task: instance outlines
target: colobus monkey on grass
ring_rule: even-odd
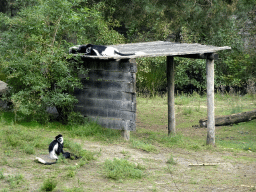
[[[36,157],[37,160],[42,163],[46,165],[56,164],[54,163],[56,163],[58,159],[58,155],[62,154],[64,158],[68,158],[75,159],[81,158],[75,155],[68,152],[64,152],[63,149],[64,140],[62,135],[60,134],[55,137],[55,140],[52,141],[49,146],[49,156]]]

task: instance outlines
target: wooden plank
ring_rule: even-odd
[[[130,111],[135,112],[136,110],[136,103],[131,101],[116,100],[108,99],[99,99],[82,97],[78,97],[79,102],[78,103],[77,105],[80,106],[84,106],[84,108],[94,108],[99,107],[107,109],[117,109],[121,111]]]
[[[93,81],[82,79],[83,88],[92,89],[99,89],[111,91],[118,91],[127,92],[129,93],[136,92],[136,88],[134,83],[120,82],[102,81]]]
[[[100,57],[96,56],[88,56],[82,55],[83,58],[89,58],[99,60],[120,59],[122,60],[131,58],[148,57],[169,56],[182,56],[196,54],[207,54],[217,52],[217,51],[230,49],[232,48],[227,46],[221,47],[212,46],[206,45],[202,45],[194,43],[195,44],[177,43],[170,42],[164,41],[154,41],[156,42],[134,43],[129,44],[109,45],[116,48],[121,52],[124,53],[133,53],[140,52],[140,54],[128,56],[111,56],[107,57],[101,56]]]
[[[204,163],[200,164],[189,164],[189,166],[216,166],[221,164],[219,163]]]
[[[136,127],[136,125],[135,121],[131,120],[126,120],[115,118],[111,118],[95,117],[88,117],[89,120],[97,122],[100,125],[107,128],[117,129],[120,130],[135,131]]]
[[[97,107],[93,108],[88,107],[81,105],[76,105],[74,108],[75,111],[78,111],[83,115],[87,117],[105,117],[121,119],[126,120],[130,120],[135,121],[136,119],[136,114],[135,112],[127,111],[123,111],[116,109],[109,109]]]
[[[137,65],[135,59],[128,59],[130,58],[117,60],[113,59],[103,60],[98,57],[95,58],[99,58],[98,59],[86,57],[82,56],[83,62],[83,66],[91,70],[99,70],[112,71],[127,72],[136,73],[137,71]]]
[[[119,72],[113,71],[115,72],[110,71],[96,70],[91,70],[87,73],[89,74],[81,74],[80,73],[79,78],[86,79],[93,81],[103,80],[110,81],[119,81],[134,82],[136,77],[136,75],[135,73],[127,72]]]
[[[94,88],[90,89],[75,89],[75,93],[74,94],[77,98],[79,100],[85,98],[103,99],[112,100],[120,100],[134,102],[135,104],[136,100],[136,94],[134,93],[129,93],[118,91],[114,91],[102,90]]]
[[[201,54],[197,54],[183,55],[177,56],[180,57],[195,59],[206,59],[208,58],[213,60],[217,60],[218,58],[218,54],[214,53],[215,54],[210,54],[205,53]]]
[[[214,108],[214,60],[212,60],[208,58],[206,61],[207,82],[207,120],[208,118],[207,125],[207,140],[206,144],[209,145],[215,145],[215,127]]]
[[[173,57],[167,57],[167,74],[168,92],[168,135],[172,134],[176,134],[175,121],[175,111],[174,94],[174,59]]]

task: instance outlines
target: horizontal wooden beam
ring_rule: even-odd
[[[197,54],[181,55],[177,56],[180,57],[187,58],[198,59],[204,59],[217,60],[218,58],[218,54],[214,53],[205,53],[201,54]]]

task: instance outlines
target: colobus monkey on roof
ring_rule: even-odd
[[[139,52],[135,53],[127,54],[120,53],[116,48],[110,46],[96,45],[89,44],[85,45],[78,45],[74,46],[69,49],[69,53],[75,54],[78,53],[84,53],[85,55],[100,56],[127,56],[143,54],[143,52]]]

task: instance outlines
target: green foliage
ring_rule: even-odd
[[[34,6],[29,6],[20,10],[14,18],[0,13],[0,18],[1,24],[0,28],[2,31],[0,42],[0,48],[1,54],[0,58],[1,64],[1,69],[5,77],[9,87],[9,93],[6,98],[13,103],[13,108],[16,117],[15,121],[24,118],[41,122],[47,122],[50,118],[45,109],[56,106],[64,121],[66,120],[69,113],[72,109],[77,100],[72,94],[75,87],[81,87],[80,79],[76,76],[81,68],[79,62],[68,62],[69,56],[66,54],[71,42],[80,44],[84,44],[88,42],[98,44],[123,43],[123,37],[116,32],[108,28],[108,24],[104,21],[96,10],[87,8],[85,1],[81,0],[50,0],[48,1],[40,1]]]
[[[83,125],[73,126],[69,126],[68,128],[70,131],[71,135],[83,137],[91,137],[95,139],[96,140],[106,141],[107,142],[120,138],[120,130],[109,129],[107,128],[102,128],[101,126],[94,122],[88,122]]]
[[[73,142],[68,139],[66,139],[64,145],[64,147],[69,149],[71,152],[72,153],[79,157],[81,157],[81,161],[80,164],[81,166],[85,164],[87,162],[92,161],[90,160],[95,160],[95,153],[93,153],[93,152],[82,149],[82,146],[80,144]]]
[[[114,23],[121,24],[116,29],[127,37],[127,42],[138,42],[167,39],[171,41],[176,41],[184,43],[199,43],[218,46],[228,46],[232,47],[232,51],[224,51],[220,52],[220,59],[216,62],[215,77],[215,85],[236,86],[242,87],[250,78],[254,76],[255,66],[255,47],[252,43],[250,49],[246,50],[241,32],[248,21],[252,22],[249,27],[252,38],[255,33],[255,14],[256,6],[255,1],[249,1],[245,0],[239,1],[228,1],[224,0],[218,1],[203,1],[199,0],[193,1],[169,1],[155,0],[151,1],[145,0],[137,1],[139,0],[125,1],[121,0],[111,1],[112,0],[101,1],[96,6],[93,1],[89,1],[90,6],[95,7],[104,15],[105,20]],[[165,71],[166,69],[164,60],[156,58],[138,59],[138,67],[137,90],[150,96],[156,95],[156,92],[165,90],[167,85]],[[175,58],[176,66],[175,85],[178,90],[182,90],[187,89],[187,84],[201,92],[206,89],[206,73],[204,60],[195,60]]]
[[[114,158],[112,162],[112,160],[105,160],[104,165],[104,173],[107,178],[110,178],[115,180],[131,178],[132,179],[139,179],[143,177],[144,175],[142,170],[144,169],[140,164],[136,165],[124,159],[118,159]]]
[[[176,165],[177,163],[173,158],[172,154],[168,159],[166,163],[172,165]]]
[[[16,127],[12,126],[6,126],[1,130],[0,134],[0,138],[3,150],[13,150],[14,148],[19,149],[25,153],[28,154],[35,154],[35,150],[38,149],[45,149],[45,147],[49,144],[47,139],[41,137],[40,133],[37,133],[33,131],[28,131],[28,129],[22,126],[17,125]]]
[[[142,141],[134,139],[131,141],[131,143],[133,148],[140,149],[147,152],[157,152],[157,150],[155,146],[149,143]]]
[[[50,178],[46,179],[43,183],[42,188],[41,186],[41,191],[52,191],[56,188],[57,184],[57,180],[56,182],[53,178]]]
[[[24,180],[24,176],[20,174],[15,174],[17,175],[9,175],[6,179],[8,183],[9,183],[11,188],[14,188],[21,184]]]
[[[1,169],[0,172],[0,179],[4,179],[5,177],[3,173],[3,169]]]
[[[164,57],[158,57],[154,58],[143,58],[137,59],[138,66],[137,81],[137,88],[138,92],[146,94],[150,96],[156,96],[157,93],[161,91],[165,91],[166,89],[167,84],[166,75],[166,58]]]

